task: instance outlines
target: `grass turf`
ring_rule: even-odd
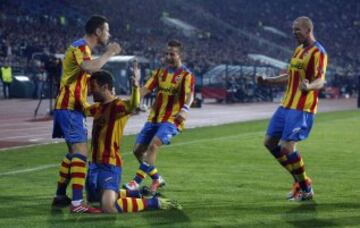
[[[183,211],[151,211],[131,214],[111,215],[72,215],[65,209],[60,212],[51,212],[50,205],[55,189],[58,170],[57,166],[64,154],[66,144],[55,144],[25,148],[0,152],[0,227],[110,227],[114,226],[129,227],[141,226],[186,227],[268,226],[277,227],[324,227],[337,226],[341,227],[356,226],[360,223],[359,211],[360,207],[360,177],[358,165],[360,161],[360,111],[348,111],[318,114],[310,138],[299,144],[298,148],[304,158],[307,174],[313,178],[315,194],[315,201],[301,203],[285,201],[285,197],[291,185],[291,178],[286,171],[282,169],[262,145],[263,137],[268,121],[256,121],[193,129],[188,130],[173,139],[171,146],[162,147],[156,167],[167,181],[167,186],[163,193],[168,197],[178,200],[184,207]],[[130,152],[135,136],[125,136],[122,148],[124,161],[123,174],[123,181],[129,181],[134,174],[138,165]],[[28,172],[13,173],[19,170],[28,170]]]

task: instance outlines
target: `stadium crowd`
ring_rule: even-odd
[[[26,1],[16,0],[3,0],[0,4],[0,65],[3,65],[6,60],[10,60],[12,67],[23,72],[31,72],[34,64],[32,57],[38,53],[64,53],[67,45],[82,34],[82,25],[89,16],[95,14],[102,14],[108,17],[112,26],[112,37],[121,43],[124,50],[122,54],[132,54],[139,55],[149,58],[154,66],[160,63],[161,53],[159,53],[163,43],[172,38],[176,38],[183,41],[187,50],[185,60],[197,75],[201,75],[211,67],[223,63],[232,64],[259,65],[260,63],[247,57],[247,53],[261,53],[287,62],[295,45],[295,41],[291,35],[291,21],[299,15],[306,15],[313,18],[317,31],[315,35],[327,49],[329,55],[330,69],[342,69],[339,75],[352,75],[359,70],[359,53],[356,37],[360,36],[360,24],[359,5],[356,0],[349,0],[346,4],[342,4],[340,0],[326,0],[293,2],[284,0],[266,2],[258,0],[250,1],[232,1],[228,0],[223,2],[212,0],[178,1],[155,0],[147,1],[135,0],[131,1],[95,0],[90,3],[84,0],[76,1],[76,5],[70,0],[59,1],[43,0]],[[197,28],[196,33],[192,35],[186,35],[181,30],[165,25],[160,19],[164,16],[177,18]],[[264,47],[264,41],[269,45]],[[281,48],[269,48],[275,46]]]

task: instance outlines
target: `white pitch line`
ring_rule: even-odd
[[[35,139],[30,139],[27,141],[32,142],[36,142],[46,139],[44,138],[33,138]]]
[[[172,147],[181,146],[199,143],[199,142],[203,142],[217,140],[223,140],[241,137],[252,136],[260,135],[261,134],[265,135],[265,130],[261,131],[246,133],[234,135],[211,138],[202,139],[189,141],[180,143],[172,144],[166,147]],[[40,166],[28,169],[19,170],[4,172],[5,173],[0,173],[0,177],[4,176],[15,175],[21,173],[25,173],[37,171],[56,167],[60,164],[48,164],[46,165]],[[331,123],[346,120],[358,119],[358,117],[348,117],[346,118],[342,118],[326,121],[320,122],[315,125],[318,125],[328,124]],[[133,153],[130,152],[126,152],[121,155],[125,156]]]
[[[211,141],[216,140],[224,140],[238,138],[243,137],[260,135],[260,133],[265,133],[262,131],[258,131],[260,132],[253,132],[235,135],[210,138],[195,140],[180,143],[172,144],[166,147],[174,147],[188,145],[195,144],[201,142]],[[50,164],[39,166],[32,168],[19,170],[11,171],[0,173],[0,177],[5,176],[7,176],[19,174],[32,172],[53,168],[60,166],[57,162],[56,164]],[[126,152],[121,154],[123,155],[121,156],[126,156],[132,154],[131,152]]]
[[[20,170],[5,172],[4,173],[0,173],[0,177],[3,176],[13,175],[18,174],[31,172],[47,169],[52,168],[60,165],[58,164],[46,164],[48,165],[44,165],[32,168]]]
[[[10,129],[4,129],[4,128],[1,124],[0,126],[3,130],[2,129],[1,133],[10,132],[10,133],[13,132],[29,130],[34,131],[46,130],[47,131],[53,127],[48,125],[42,126],[35,127],[31,126],[30,126],[26,128],[22,127],[24,128],[13,129],[9,128]],[[10,125],[9,127],[11,127]]]
[[[41,134],[32,134],[20,135],[16,136],[2,137],[1,140],[8,140],[12,139],[27,138],[32,139],[34,137],[49,137],[50,134],[48,133],[45,133]]]

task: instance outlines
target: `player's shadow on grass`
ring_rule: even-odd
[[[290,210],[285,213],[285,218],[286,222],[290,223],[295,227],[323,227],[344,226],[342,225],[350,226],[354,226],[360,224],[360,216],[352,216],[332,218],[326,219],[322,218],[318,218],[319,212],[323,213],[332,212],[338,209],[344,210],[349,209],[356,210],[360,209],[360,203],[346,203],[318,204],[313,201],[309,201],[311,202],[306,202],[300,203],[300,205]]]
[[[47,219],[48,227],[68,227],[81,224],[81,225],[90,227],[95,224],[100,224],[101,227],[113,227],[117,219],[118,214],[72,214],[66,211],[65,213],[63,210],[63,214],[52,214],[48,216],[48,221]],[[66,209],[62,209],[65,210],[69,210],[67,207]]]
[[[3,213],[0,213],[0,219],[30,219],[33,217],[43,217],[47,218],[47,222],[49,227],[53,227],[58,226],[65,223],[70,225],[71,224],[79,222],[91,225],[91,222],[97,221],[101,221],[101,224],[112,225],[116,219],[116,215],[106,215],[102,214],[98,216],[96,215],[83,215],[85,214],[78,215],[70,214],[68,207],[61,209],[52,209],[51,206],[52,199],[47,195],[22,196],[16,195],[0,195],[0,211]]]
[[[173,209],[175,210],[170,210],[166,211],[162,210],[145,212],[146,213],[142,213],[142,218],[146,219],[149,226],[157,227],[160,225],[162,225],[166,227],[170,227],[170,226],[175,224],[179,225],[182,224],[186,227],[186,224],[190,224],[190,218],[186,215],[184,211],[180,210],[177,210]]]
[[[83,226],[90,226],[96,224],[102,227],[111,227],[115,225],[117,221],[126,218],[127,222],[131,220],[136,218],[130,216],[138,216],[145,220],[146,225],[152,227],[159,227],[160,224],[165,227],[169,227],[175,224],[178,224],[186,226],[190,220],[187,216],[183,211],[175,210],[165,211],[161,210],[157,211],[146,211],[138,213],[132,215],[128,214],[101,214],[97,215],[81,214],[69,214],[67,211],[62,214],[51,214],[48,218],[48,227],[57,227],[72,226],[81,224]],[[128,225],[124,224],[122,225],[128,228]]]

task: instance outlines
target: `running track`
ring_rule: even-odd
[[[9,100],[0,100],[0,150],[4,150],[34,144],[42,144],[62,142],[64,140],[58,139],[51,139],[52,125],[52,120],[46,117],[46,113],[49,106],[49,100],[44,100],[41,105],[36,119],[34,121],[34,110],[37,104],[37,100],[14,99]],[[222,124],[226,123],[237,122],[269,118],[272,114],[278,105],[277,103],[250,103],[227,104],[205,103],[201,109],[193,108],[190,113],[187,123],[187,128]],[[324,112],[356,109],[356,99],[335,99],[333,100],[321,100],[319,111]],[[125,129],[125,134],[135,134],[140,130],[146,120],[148,113],[140,113],[140,115],[133,116],[129,121]],[[91,132],[92,120],[90,117],[87,121],[89,132]]]

